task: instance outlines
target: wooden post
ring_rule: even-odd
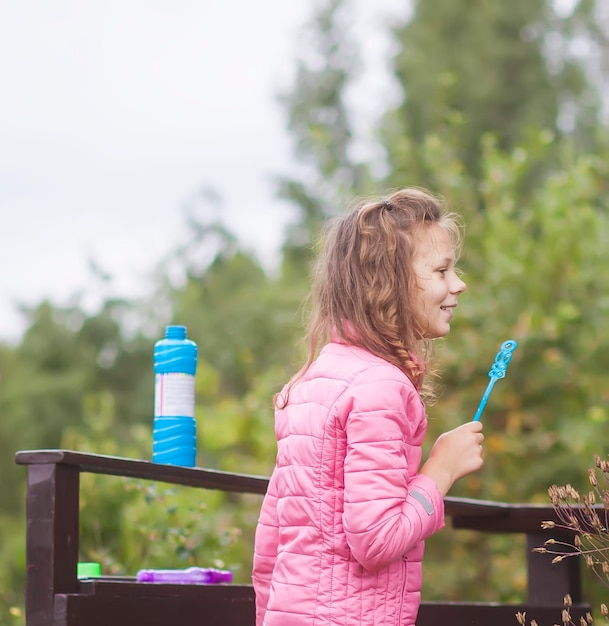
[[[77,570],[79,534],[79,468],[72,466],[54,464],[28,465],[28,479],[26,509],[27,522],[26,533],[26,617],[28,626],[53,626],[53,600],[56,593],[73,593],[78,591]]]
[[[570,594],[574,604],[582,602],[581,568],[578,556],[569,557],[558,563],[552,564],[552,560],[555,555],[533,552],[533,548],[542,547],[549,537],[549,533],[527,533],[528,603],[533,604],[548,604],[562,603],[565,595]],[[567,544],[573,540],[573,535],[562,537],[556,534],[551,534],[552,538],[559,541],[564,540]]]

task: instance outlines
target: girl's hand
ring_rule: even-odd
[[[442,494],[446,495],[454,483],[459,479],[480,469],[483,465],[482,452],[482,443],[485,437],[482,433],[483,425],[478,421],[473,421],[464,424],[454,429],[441,435],[436,441],[433,446],[428,459],[419,472],[428,476],[436,482]]]

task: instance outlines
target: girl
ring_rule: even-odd
[[[433,446],[427,461],[420,467],[427,420],[423,400],[430,391],[424,383],[430,340],[447,335],[459,295],[467,288],[454,269],[461,235],[454,215],[446,212],[440,202],[426,191],[408,187],[383,200],[367,202],[330,223],[314,271],[312,298],[314,306],[308,329],[309,357],[304,367],[276,397],[275,427],[278,449],[276,464],[261,511],[256,534],[253,574],[258,626],[414,626],[420,602],[424,540],[444,526],[443,498],[457,479],[482,468],[482,424],[473,421],[442,435]]]

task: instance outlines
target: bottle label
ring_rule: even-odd
[[[180,373],[155,374],[155,417],[162,416],[177,416],[194,417],[194,403],[195,379],[192,375]]]

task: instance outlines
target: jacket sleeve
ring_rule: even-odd
[[[275,473],[270,478],[268,489],[262,504],[259,520],[256,528],[252,578],[256,599],[256,626],[262,626],[269,598],[271,581],[278,549],[278,524],[276,511],[277,499],[275,484]]]
[[[421,456],[420,446],[425,429],[425,415],[419,395],[409,381],[383,380],[370,380],[353,386],[345,419],[346,453],[344,473],[345,493],[343,521],[347,541],[355,558],[367,570],[376,571],[403,557],[424,540],[444,526],[444,505],[442,496],[435,482],[428,477],[416,474]],[[418,466],[409,468],[409,460]]]

